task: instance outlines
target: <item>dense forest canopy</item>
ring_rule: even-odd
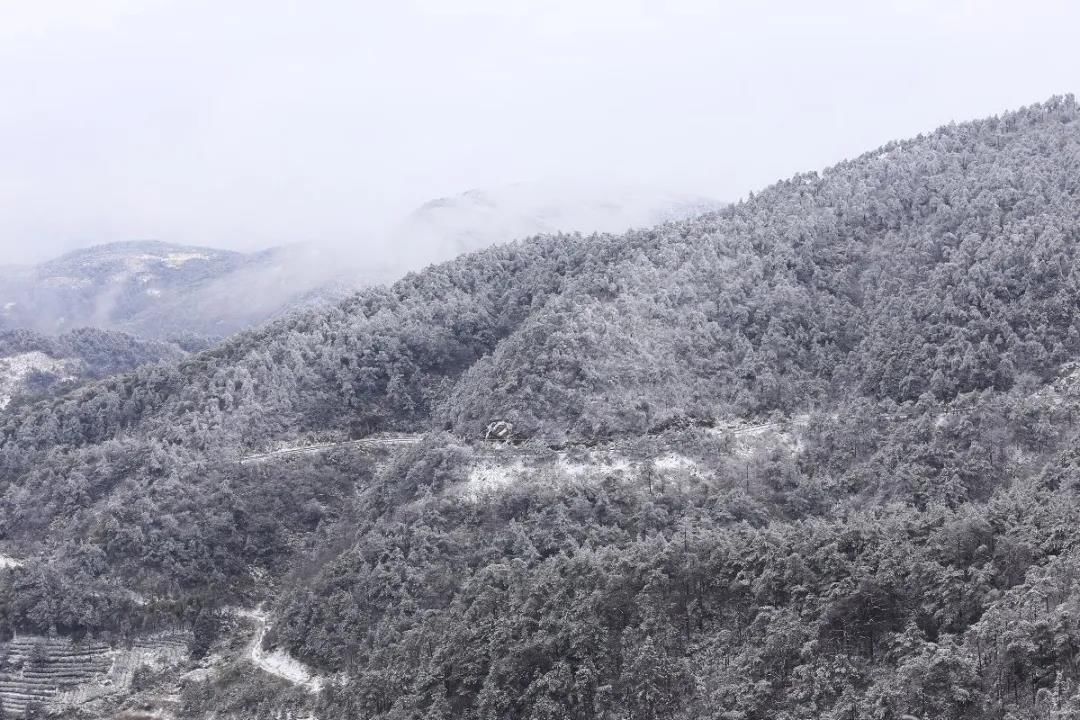
[[[818,172],[798,175],[717,213],[618,235],[537,237],[473,254],[234,338],[209,351],[0,412],[0,535],[27,565],[0,573],[1,621],[9,627],[116,630],[169,613],[193,623],[224,605],[266,596],[249,570],[264,568],[278,580],[271,599],[283,621],[272,639],[316,667],[344,675],[317,699],[327,717],[897,718],[1069,717],[1080,712],[1080,592],[1073,578],[1080,544],[1073,420],[1080,401],[1077,389],[1080,208],[1080,109],[1070,96],[987,120],[949,126]],[[621,447],[634,471],[593,470],[588,483],[524,482],[479,500],[459,491],[485,451],[478,442],[491,419],[510,420],[529,458],[580,446]],[[425,441],[385,464],[344,452],[270,466],[238,465],[242,454],[309,433],[369,434],[389,430],[426,433]],[[793,441],[739,456],[723,428],[737,420],[778,423]],[[699,470],[692,480],[669,482],[656,459],[669,451],[688,457]],[[156,601],[135,605],[132,591]]]
[[[45,335],[29,330],[0,330],[0,409],[12,404],[27,404],[48,395],[59,396],[87,382],[133,371],[140,367],[157,363],[175,363],[188,354],[175,343],[143,340],[120,332],[86,328],[81,328],[55,336]]]

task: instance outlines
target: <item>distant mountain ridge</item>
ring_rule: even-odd
[[[0,266],[0,329],[26,329],[52,334],[86,326],[160,340],[191,338],[220,339],[302,308],[327,307],[360,288],[391,280],[429,264],[503,242],[554,231],[612,232],[684,218],[719,207],[719,203],[701,198],[635,189],[575,189],[570,186],[521,183],[489,191],[473,190],[451,198],[436,199],[422,205],[388,235],[385,246],[365,255],[352,248],[325,248],[312,244],[292,244],[249,253],[155,241],[123,241],[77,250],[32,267]]]
[[[286,246],[249,254],[207,247],[179,245],[155,241],[117,242],[78,250],[36,266],[0,269],[0,329],[28,329],[51,334],[85,326],[126,332],[151,339],[169,339],[193,336],[217,339],[254,326],[295,308],[338,299],[353,287],[340,265],[323,259],[317,250],[304,246]]]

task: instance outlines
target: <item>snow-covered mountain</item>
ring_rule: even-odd
[[[336,302],[357,289],[384,280],[378,265],[362,266],[356,258],[339,250],[330,250],[311,244],[294,244],[240,256],[242,261],[223,274],[194,283],[184,291],[161,297],[125,324],[122,329],[140,336],[177,337],[189,334],[212,338],[221,338],[261,324],[294,310],[326,305]]]
[[[115,328],[137,317],[139,313],[168,297],[184,292],[194,284],[225,275],[243,264],[243,254],[213,249],[182,246],[156,242],[122,242],[78,250],[34,267],[7,268],[0,271],[0,329],[23,328],[52,333],[80,326]]]
[[[307,246],[286,246],[251,254],[149,241],[116,243],[79,250],[34,267],[0,268],[0,330],[20,328],[53,334],[82,326],[124,331],[146,338],[222,337],[260,323],[294,307],[341,298],[354,280],[340,263],[323,256],[317,249]]]

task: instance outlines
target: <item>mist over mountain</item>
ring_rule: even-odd
[[[475,189],[455,196],[431,200],[415,210],[400,224],[389,232],[388,256],[394,258],[398,267],[411,270],[514,239],[561,232],[617,233],[687,218],[720,208],[724,204],[713,199],[638,186],[609,187],[571,181],[515,183],[487,190]]]
[[[119,330],[147,338],[164,339],[191,337],[217,339],[259,324],[285,311],[308,304],[339,299],[363,279],[363,273],[350,273],[344,263],[308,246],[290,246],[249,254],[209,248],[174,245],[153,241],[115,243],[79,250],[34,267],[0,269],[0,328],[29,329],[46,333],[58,333],[81,327]]]
[[[550,234],[475,252],[239,334],[204,352],[0,410],[0,622],[12,662],[0,669],[0,700],[19,709],[47,707],[69,717],[149,712],[176,717],[570,718],[1067,718],[1080,714],[1080,480],[1075,419],[1080,411],[1080,254],[1080,108],[1071,96],[887,145],[825,170],[793,176],[716,212],[618,234]],[[492,422],[509,429],[509,440],[492,442]]]
[[[33,267],[0,267],[0,329],[25,329],[54,334],[81,327],[115,330],[146,338],[198,344],[215,341],[302,308],[328,306],[360,288],[394,280],[405,273],[474,250],[543,233],[621,231],[694,215],[719,207],[718,203],[699,198],[639,189],[585,188],[571,184],[522,183],[489,192],[475,191],[425,204],[389,233],[385,242],[359,237],[354,247],[297,244],[248,253],[151,241],[120,242],[78,250]]]

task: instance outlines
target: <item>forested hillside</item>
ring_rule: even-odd
[[[0,412],[0,543],[24,565],[0,571],[0,621],[8,628],[100,633],[173,622],[191,624],[205,652],[228,605],[268,600],[278,620],[268,639],[334,680],[306,702],[323,717],[718,718],[1067,718],[1080,713],[1079,510],[1075,420],[1080,404],[1077,241],[1080,237],[1080,107],[1069,97],[895,143],[823,171],[796,176],[719,212],[621,235],[539,237],[469,255],[227,341],[210,351]],[[239,464],[243,455],[309,434],[367,435],[389,430],[426,434],[423,442],[387,459],[340,450],[275,464]],[[238,686],[224,678],[188,684],[181,698],[190,717],[236,707]],[[515,443],[493,450],[481,437],[495,418],[514,423]],[[480,483],[486,466],[522,481]],[[272,687],[243,707],[280,701]]]
[[[0,331],[0,408],[11,402],[27,402],[46,394],[59,394],[86,382],[128,372],[147,364],[178,361],[187,354],[175,344],[155,341],[143,341],[123,333],[83,328],[55,336],[48,336],[28,330]]]

